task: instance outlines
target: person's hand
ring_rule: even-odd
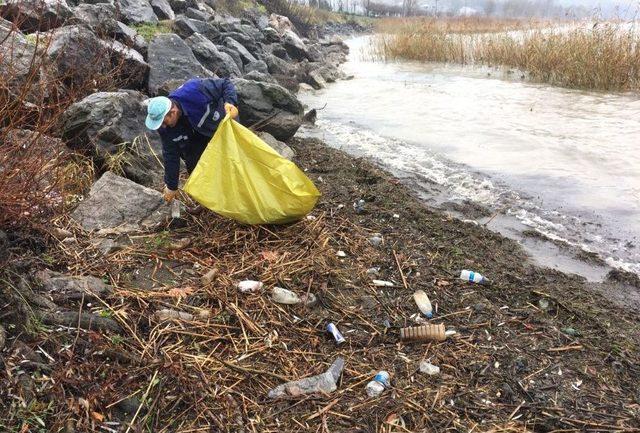
[[[163,196],[165,201],[168,203],[172,202],[175,197],[176,197],[178,191],[176,190],[172,190],[165,186]]]
[[[237,118],[239,113],[237,107],[232,104],[228,103],[225,103],[224,106],[225,112],[233,119]]]

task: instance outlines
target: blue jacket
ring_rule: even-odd
[[[225,117],[224,103],[230,103],[237,106],[237,95],[235,87],[231,81],[226,79],[191,79],[167,96],[181,108],[182,116],[174,127],[162,127],[158,130],[162,142],[165,171],[164,181],[169,189],[175,190],[178,186],[180,159],[184,160],[189,172],[193,170],[206,146],[215,132],[220,122]]]

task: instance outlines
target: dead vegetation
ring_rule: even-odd
[[[382,21],[372,48],[372,54],[376,59],[389,60],[410,60],[444,62],[514,68],[524,72],[533,80],[572,88],[618,91],[638,91],[640,87],[640,33],[633,23],[608,22],[590,24],[580,23],[553,23],[473,18],[469,19],[443,20],[422,19]]]
[[[79,56],[81,52],[78,46],[67,49],[64,60],[51,55],[51,43],[58,29],[45,33],[35,33],[25,36],[17,30],[18,26],[4,23],[0,27],[0,40],[4,49],[0,53],[0,227],[30,226],[37,228],[84,192],[93,181],[94,167],[85,159],[77,157],[56,138],[59,132],[61,115],[70,105],[97,91],[110,91],[125,87],[138,79],[131,74],[125,53],[111,50],[105,45],[91,48],[90,52],[94,59],[103,59],[97,63],[90,59],[74,60],[72,56]],[[72,69],[67,68],[69,64],[75,65]]]
[[[52,224],[70,232],[65,240],[51,240],[46,267],[76,275],[97,275],[113,287],[106,295],[86,290],[81,296],[55,298],[68,314],[54,322],[24,292],[47,296],[34,280],[5,271],[2,278],[10,287],[6,293],[11,307],[3,317],[13,335],[21,333],[25,348],[6,351],[1,401],[5,430],[195,432],[361,431],[365,432],[452,431],[520,432],[525,431],[636,431],[640,424],[638,328],[634,315],[616,309],[599,296],[590,294],[579,279],[527,266],[518,245],[476,226],[453,221],[424,209],[398,182],[367,164],[311,141],[298,142],[299,162],[325,194],[313,218],[283,227],[244,227],[208,214],[190,220],[184,229],[117,238],[121,248],[104,256],[63,217]],[[414,289],[425,289],[437,309],[433,321],[458,332],[443,343],[408,344],[398,341],[398,327],[413,323],[412,316],[418,311],[411,297]],[[336,393],[271,401],[266,392],[283,382],[323,372],[340,355],[347,361]],[[269,289],[275,285],[320,297],[315,307],[279,305],[270,300]],[[368,399],[363,388],[378,370],[389,370],[393,385],[378,398]],[[470,285],[456,279],[461,268],[476,269],[496,281],[492,287]],[[13,255],[13,269],[42,269],[42,254],[28,254]],[[263,281],[266,288],[258,293],[240,294],[234,285],[245,278]],[[329,321],[336,323],[348,342],[337,347],[324,328]],[[428,376],[417,372],[418,363],[425,358],[441,368],[440,376]],[[394,282],[394,287],[376,288],[366,270],[379,266],[378,278]],[[385,238],[381,247],[370,246],[368,238],[377,231]],[[362,197],[366,200],[365,213],[356,214],[351,204]]]

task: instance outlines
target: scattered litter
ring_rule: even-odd
[[[572,383],[571,387],[577,391],[580,391],[580,386],[581,386],[583,382],[582,380],[578,380],[574,383]]]
[[[336,256],[342,258],[346,258],[347,256],[347,255],[344,251],[340,250],[338,252],[337,250]]]
[[[312,221],[316,220],[317,218],[313,215],[307,215],[306,218],[307,220]]]
[[[400,331],[400,337],[402,340],[415,341],[442,341],[446,340],[445,328],[444,324],[427,324],[422,326],[401,328]]]
[[[560,329],[562,330],[560,331],[569,336],[576,337],[574,336],[579,336],[582,334],[574,328],[568,327],[566,328]]]
[[[391,328],[391,324],[389,320],[390,319],[384,319],[382,323],[385,328]]]
[[[335,324],[331,323],[330,322],[327,326],[327,331],[332,334],[333,337],[338,345],[343,343],[346,342],[346,341],[340,332]]]
[[[339,356],[333,363],[326,372],[303,379],[288,382],[271,389],[268,394],[268,397],[274,399],[287,396],[295,397],[308,394],[319,393],[329,394],[337,389],[337,383],[344,367],[344,359]]]
[[[380,395],[386,388],[390,386],[389,379],[389,373],[386,371],[379,371],[371,381],[367,384],[365,389],[368,396],[371,397],[376,397]]]
[[[175,310],[171,309],[162,309],[155,312],[156,318],[161,321],[168,320],[175,320],[192,321],[196,319],[194,315],[189,313]],[[206,318],[210,313],[204,309],[202,312],[198,314],[198,318]]]
[[[273,301],[277,303],[291,305],[301,303],[301,299],[299,298],[297,294],[289,290],[279,287],[273,287],[271,293]]]
[[[177,240],[173,242],[169,245],[169,249],[175,251],[181,250],[189,246],[192,242],[190,238],[183,238]]]
[[[392,282],[381,280],[374,279],[373,282],[374,285],[380,287],[394,287],[394,285]]]
[[[454,330],[446,330],[445,332],[445,336],[448,337],[452,336],[457,334],[458,333]]]
[[[414,293],[413,297],[415,302],[422,314],[423,314],[428,318],[433,318],[433,312],[432,305],[426,293],[422,290],[419,290]]]
[[[181,205],[180,207],[181,202],[178,200],[172,200],[171,205],[171,218],[176,219],[180,218],[181,214]]]
[[[382,244],[383,240],[382,235],[378,233],[376,233],[368,239],[369,242],[372,246],[377,247]]]
[[[368,269],[367,270],[366,272],[368,276],[376,276],[379,274],[380,270],[380,268],[378,267],[372,267]]]
[[[337,209],[340,209],[344,208],[344,204],[339,204],[337,207]]]
[[[462,270],[460,275],[460,279],[470,282],[485,285],[489,285],[490,281],[479,273],[473,271],[467,270]]]
[[[471,224],[477,226],[480,224],[475,220],[465,219],[461,221],[464,223]]]
[[[438,375],[440,372],[440,367],[434,365],[427,361],[422,361],[419,367],[419,371],[428,375]]]
[[[398,219],[400,218],[400,215],[398,214],[393,214],[393,218]]]
[[[538,305],[542,310],[547,311],[549,308],[549,302],[546,298],[542,298],[538,300]]]
[[[201,277],[201,283],[202,285],[206,285],[211,284],[214,278],[218,272],[218,268],[213,268],[206,273],[206,274]]]
[[[243,293],[252,293],[261,290],[264,284],[262,282],[251,280],[246,280],[239,282],[237,285],[238,290]]]
[[[356,214],[360,214],[364,212],[365,210],[365,200],[361,199],[354,203],[353,202],[353,207]]]

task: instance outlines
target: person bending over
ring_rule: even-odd
[[[188,173],[192,172],[222,119],[228,114],[234,119],[238,117],[236,88],[229,79],[202,79],[197,78],[189,80],[166,97],[162,96],[149,99],[145,126],[151,130],[157,130],[161,138],[165,170],[164,177],[164,201],[171,202],[175,197],[178,190],[180,159],[184,160]]]

